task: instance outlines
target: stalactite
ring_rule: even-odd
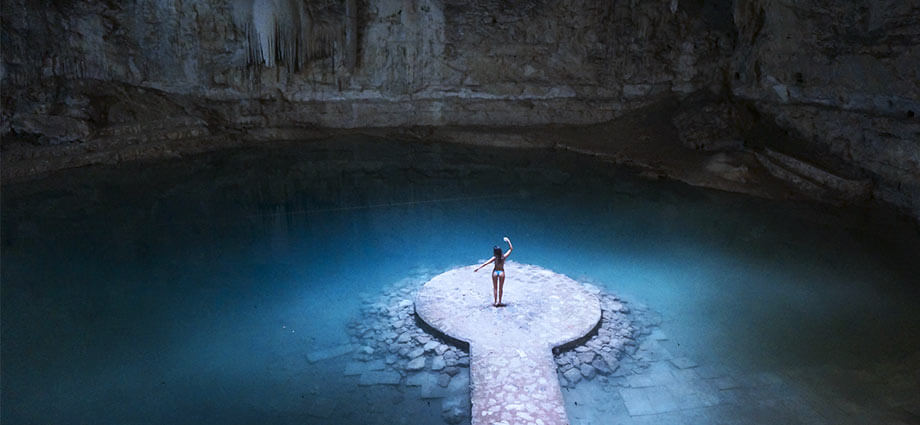
[[[324,1],[285,0],[237,0],[235,15],[239,25],[243,28],[248,42],[248,62],[251,67],[282,67],[289,72],[296,72],[304,68],[313,60],[331,57],[336,49],[335,45],[344,46],[346,34],[347,18],[346,4],[341,0]]]

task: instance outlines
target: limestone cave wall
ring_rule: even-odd
[[[581,126],[609,123],[653,105],[674,104],[665,120],[685,145],[699,149],[764,150],[802,159],[826,171],[871,184],[871,195],[903,207],[920,218],[920,59],[920,6],[918,1],[766,0],[577,0],[573,1],[433,0],[106,0],[2,0],[2,110],[0,114],[4,178],[26,176],[70,166],[175,155],[257,140],[302,137],[332,129],[456,127]]]
[[[272,104],[264,114],[256,104],[222,117],[231,124],[262,125],[284,124],[347,127],[411,125],[588,123],[611,119],[629,103],[667,92],[688,93],[711,85],[712,70],[730,54],[728,34],[706,26],[697,12],[682,11],[677,2],[530,1],[526,2],[488,1],[390,0],[383,1],[217,0],[196,2],[145,0],[117,2],[8,0],[3,6],[4,84],[9,94],[23,89],[36,99],[8,99],[10,111],[41,114],[49,105],[91,101],[86,99],[56,99],[52,86],[63,86],[76,79],[109,82],[218,101],[255,100]],[[98,120],[84,123],[92,130],[99,128]]]
[[[875,197],[909,208],[915,217],[920,217],[920,109],[920,2],[888,0],[868,1],[807,0],[736,0],[733,13],[738,35],[731,63],[732,91],[735,98],[752,102],[756,109],[785,133],[761,142],[812,161],[838,173],[864,177],[873,182]]]

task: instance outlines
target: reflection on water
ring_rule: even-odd
[[[345,358],[309,363],[305,353],[348,342],[347,323],[361,315],[358,293],[373,293],[420,270],[436,272],[486,258],[504,234],[514,238],[516,259],[596,284],[659,313],[671,353],[746,373],[820,367],[855,370],[917,359],[920,346],[918,230],[883,211],[839,210],[821,206],[760,200],[662,181],[647,181],[568,154],[477,149],[356,139],[210,154],[180,161],[72,170],[44,180],[3,187],[2,244],[2,415],[4,423],[434,423],[442,422],[441,405],[421,398],[413,387],[359,386],[356,377],[342,374]],[[820,373],[802,385],[817,392],[851,382],[826,382]],[[317,418],[317,399],[334,414]]]

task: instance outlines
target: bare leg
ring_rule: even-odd
[[[505,279],[505,273],[501,273],[499,280],[498,291],[498,304],[500,305],[503,303],[501,302],[502,296],[503,286]]]
[[[492,274],[493,288],[493,306],[497,306],[498,302],[498,292],[497,294],[498,286],[498,276],[494,273]]]

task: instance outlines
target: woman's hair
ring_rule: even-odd
[[[493,249],[493,254],[496,258],[501,259],[503,255],[502,250],[499,246],[494,246]]]

